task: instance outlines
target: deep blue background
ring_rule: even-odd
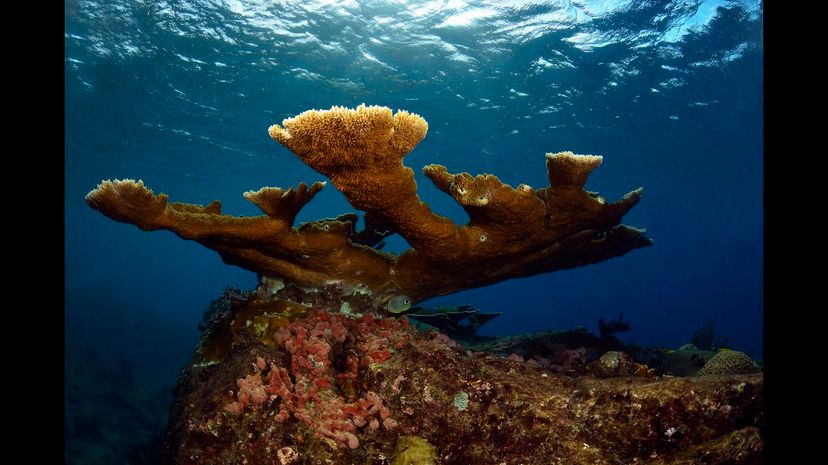
[[[516,280],[435,299],[424,305],[469,303],[504,315],[484,329],[486,334],[501,334],[584,325],[595,331],[598,318],[624,314],[634,328],[621,339],[646,345],[680,346],[710,317],[736,347],[762,359],[763,346],[763,100],[762,13],[757,2],[699,2],[535,2],[518,5],[506,2],[300,2],[258,7],[255,2],[66,2],[66,324],[67,370],[75,370],[93,355],[104,366],[130,367],[130,390],[160,392],[160,406],[198,340],[197,324],[206,305],[230,283],[247,289],[255,285],[254,274],[223,264],[216,253],[166,232],[145,233],[105,217],[85,205],[84,195],[102,179],[133,177],[179,201],[205,204],[218,197],[230,214],[260,214],[240,196],[246,190],[324,179],[267,136],[266,127],[307,109],[376,104],[417,112],[430,123],[428,136],[405,160],[416,171],[421,197],[437,211],[461,223],[465,213],[418,172],[427,163],[445,164],[451,172],[493,173],[509,184],[546,185],[544,153],[565,150],[606,157],[586,186],[612,201],[641,185],[646,194],[623,222],[646,229],[656,245],[598,265]],[[353,211],[331,184],[299,214],[302,221]],[[68,386],[82,404],[89,390]],[[406,246],[398,239],[391,241],[392,251]]]

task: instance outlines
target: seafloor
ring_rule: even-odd
[[[191,365],[185,369],[177,385],[163,458],[169,464],[525,464],[763,464],[763,376],[748,358],[736,351],[710,352],[686,348],[682,351],[650,350],[622,344],[610,334],[596,336],[582,330],[497,339],[458,342],[435,330],[424,331],[407,318],[382,318],[367,297],[338,288],[309,292],[288,284],[277,296],[230,290],[217,299],[205,315],[204,335]]]

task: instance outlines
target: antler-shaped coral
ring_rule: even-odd
[[[270,277],[285,278],[305,286],[319,286],[336,281],[367,288],[382,302],[396,295],[407,295],[414,301],[515,278],[603,261],[651,243],[642,230],[620,225],[621,217],[640,200],[641,188],[631,192],[612,205],[583,188],[590,172],[600,165],[603,157],[575,155],[570,152],[547,154],[548,186],[537,191],[522,183],[515,189],[491,175],[450,174],[443,165],[428,165],[423,170],[436,186],[453,197],[469,213],[470,223],[461,226],[435,213],[418,197],[413,171],[401,161],[426,134],[428,125],[421,117],[401,110],[392,115],[390,108],[363,105],[354,110],[335,106],[329,111],[308,111],[269,128],[269,134],[317,171],[327,176],[355,207],[370,214],[372,229],[384,225],[403,236],[413,248],[398,256],[369,247],[388,232],[355,230],[356,214],[292,226],[296,214],[325,184],[317,182],[309,188],[304,183],[287,190],[267,187],[244,195],[267,214],[259,217],[236,217],[222,214],[219,201],[203,206],[168,202],[166,194],[155,195],[139,181],[127,180],[104,181],[86,197],[90,205],[115,220],[132,223],[145,230],[166,229],[218,251],[224,261]]]

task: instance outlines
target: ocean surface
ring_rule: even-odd
[[[249,290],[257,284],[255,274],[223,263],[216,253],[165,231],[149,233],[111,220],[87,206],[83,197],[103,179],[136,178],[175,201],[205,204],[220,198],[227,214],[257,215],[261,212],[241,196],[244,191],[326,179],[267,136],[267,127],[308,109],[373,104],[416,112],[430,123],[427,136],[404,161],[415,170],[421,198],[436,211],[462,224],[468,217],[452,198],[437,190],[419,171],[430,162],[446,165],[451,172],[492,173],[508,184],[547,185],[544,153],[568,150],[604,156],[604,164],[591,175],[586,187],[613,201],[639,185],[645,188],[643,200],[624,219],[624,224],[646,228],[656,245],[596,265],[503,282],[426,301],[424,306],[469,304],[504,315],[482,328],[481,334],[498,335],[582,326],[597,332],[597,321],[622,315],[633,327],[619,338],[640,345],[678,347],[709,320],[739,350],[763,359],[763,11],[757,1],[299,1],[66,1],[65,6],[65,162],[66,464],[153,463],[165,428],[171,388],[196,345],[202,312],[229,284]],[[330,183],[299,215],[299,222],[355,211]],[[394,235],[385,250],[402,251],[408,246]]]

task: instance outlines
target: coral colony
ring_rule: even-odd
[[[549,185],[538,190],[522,183],[514,189],[493,175],[450,174],[444,165],[427,165],[424,174],[465,209],[471,220],[463,226],[433,212],[417,195],[413,171],[401,161],[425,137],[428,126],[423,118],[407,112],[365,105],[352,109],[311,110],[269,128],[269,135],[333,183],[354,207],[365,212],[365,230],[357,231],[355,213],[294,226],[295,215],[326,183],[319,182],[287,189],[266,187],[243,194],[265,214],[248,218],[222,214],[219,200],[205,206],[173,202],[133,180],[104,181],[86,197],[91,206],[111,218],[149,230],[165,229],[217,251],[224,261],[258,273],[261,285],[254,291],[229,290],[211,305],[200,328],[204,331],[192,363],[177,382],[164,459],[175,464],[328,464],[332,463],[419,464],[537,463],[538,456],[555,463],[689,463],[702,455],[707,463],[751,463],[761,452],[762,374],[738,374],[747,363],[727,363],[712,380],[697,382],[682,378],[654,381],[655,371],[617,351],[594,362],[600,376],[588,376],[585,348],[533,344],[548,352],[526,361],[521,354],[496,354],[466,348],[442,333],[417,331],[403,315],[424,299],[515,278],[596,263],[651,244],[642,230],[620,224],[622,216],[640,200],[641,188],[612,203],[583,188],[589,174],[603,158],[563,152],[545,155]],[[412,247],[398,256],[381,250],[383,237],[399,233]],[[577,365],[554,355],[579,353]]]
[[[319,287],[332,282],[370,291],[375,301],[384,305],[396,296],[408,296],[413,304],[427,298],[525,276],[599,262],[651,244],[644,231],[619,224],[622,216],[639,201],[642,189],[632,191],[614,204],[583,188],[589,173],[600,165],[603,158],[565,152],[545,155],[550,185],[539,190],[522,183],[516,188],[502,183],[495,175],[450,174],[445,166],[433,164],[423,168],[424,174],[440,189],[454,198],[468,212],[471,221],[461,226],[434,212],[417,196],[414,172],[401,161],[425,137],[428,126],[423,118],[401,110],[393,115],[389,107],[361,106],[355,110],[337,107],[327,111],[310,110],[269,128],[269,135],[295,153],[303,162],[329,178],[353,206],[404,238],[413,248],[397,256],[352,240],[360,234],[355,230],[356,216],[348,213],[335,219],[310,222],[293,227],[296,213],[326,185],[322,182],[286,189],[267,187],[244,193],[245,198],[260,207],[266,215],[255,217],[237,217],[221,213],[221,203],[215,200],[207,206],[170,202],[165,194],[154,195],[141,181],[126,180],[104,181],[86,197],[90,205],[115,220],[132,223],[145,230],[167,229],[217,251],[225,261],[268,277],[281,279],[307,287]]]

